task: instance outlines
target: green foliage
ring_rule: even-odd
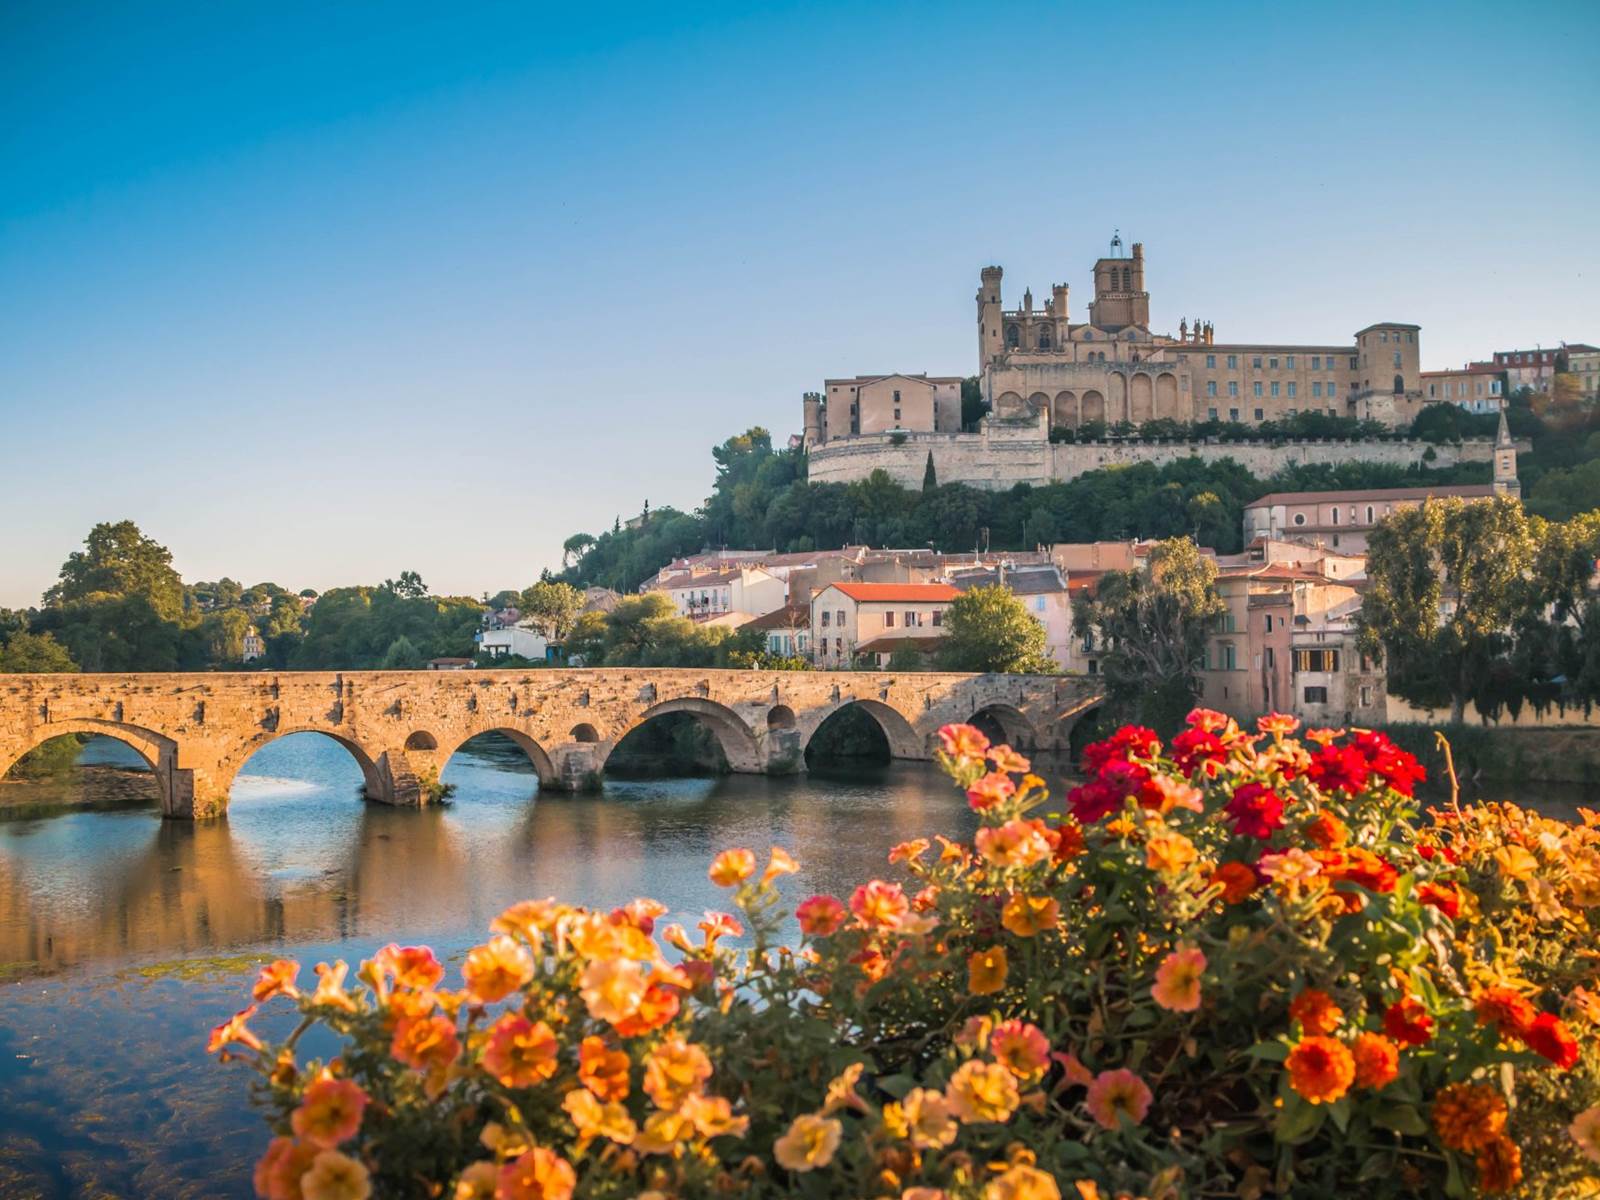
[[[344,668],[416,669],[434,657],[471,657],[475,651],[474,635],[481,624],[482,603],[463,597],[404,597],[398,589],[354,587],[329,589],[310,612],[303,638],[293,652],[293,665],[301,669]]]
[[[659,591],[623,597],[611,613],[585,612],[576,622],[567,640],[568,654],[589,666],[709,667],[730,665],[730,655],[752,656],[760,651],[759,636],[754,630],[741,635],[727,626],[700,625],[678,614],[669,597]]]
[[[1413,421],[1410,432],[1412,437],[1435,443],[1453,442],[1468,438],[1494,438],[1498,429],[1498,414],[1473,414],[1453,403],[1436,403],[1424,407]]]
[[[568,583],[541,580],[522,592],[516,602],[525,622],[534,629],[550,643],[560,643],[566,638],[584,605],[584,597],[582,591]]]
[[[1159,730],[1175,729],[1198,695],[1207,634],[1226,609],[1215,589],[1216,567],[1188,538],[1174,538],[1153,546],[1145,566],[1104,574],[1093,598],[1079,597],[1074,606],[1074,635],[1102,646],[1100,661],[1107,688],[1107,702],[1116,720],[1132,720]]]
[[[44,595],[46,606],[57,607],[100,596],[124,596],[141,598],[158,618],[176,622],[184,610],[184,588],[178,573],[172,568],[170,551],[144,535],[132,521],[96,524],[85,540],[85,550],[72,552],[61,568],[59,579]]]
[[[1048,674],[1056,669],[1046,650],[1045,627],[1031,616],[1010,589],[999,584],[972,587],[951,603],[944,615],[945,634],[939,646],[940,663],[946,670],[982,672]]]
[[[75,672],[79,669],[66,649],[49,633],[33,634],[21,629],[0,640],[0,674],[13,673],[58,673]]]
[[[962,379],[960,392],[962,429],[970,431],[975,430],[979,422],[988,413],[988,406],[982,395],[980,376],[973,376]]]

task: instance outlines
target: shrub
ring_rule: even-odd
[[[495,919],[490,940],[468,953],[457,988],[428,949],[388,946],[362,965],[351,989],[345,964],[318,965],[315,989],[300,990],[294,962],[264,968],[250,1006],[214,1031],[211,1048],[253,1063],[275,1136],[256,1172],[267,1197],[830,1197],[944,1198],[1258,1196],[1591,1195],[1600,1148],[1599,960],[1591,921],[1600,898],[1600,815],[1570,826],[1503,805],[1442,809],[1421,825],[1411,796],[1422,769],[1380,734],[1312,730],[1298,742],[1292,717],[1267,717],[1253,736],[1218,714],[1198,709],[1169,745],[1133,726],[1087,748],[1088,777],[1057,814],[1025,759],[966,725],[942,729],[940,759],[981,817],[972,843],[920,838],[890,852],[904,879],[866,881],[847,899],[813,895],[796,908],[801,945],[788,947],[778,882],[796,866],[782,851],[725,850],[709,868],[739,914],[709,913],[693,937],[646,899],[606,914],[549,901],[523,901]],[[285,995],[302,1020],[284,1043],[265,1044],[247,1025],[257,1006]],[[337,1057],[301,1061],[301,1036],[318,1025],[335,1035]]]

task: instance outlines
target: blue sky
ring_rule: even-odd
[[[890,370],[969,374],[975,367],[974,293],[982,264],[1004,264],[1008,304],[1068,280],[1081,314],[1092,264],[1115,228],[1145,244],[1155,326],[1201,315],[1226,339],[1338,341],[1375,319],[1420,323],[1425,368],[1533,343],[1600,339],[1599,5],[1202,5],[460,5],[8,4],[0,14],[0,605],[33,603],[94,521],[131,518],[171,548],[183,575],[323,588],[419,570],[435,591],[473,593],[530,583],[574,530],[598,532],[645,501],[693,508],[710,489],[710,445],[752,424],[797,431],[800,395],[828,375]]]

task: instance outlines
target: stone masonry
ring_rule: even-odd
[[[224,815],[234,775],[257,748],[288,733],[314,731],[339,740],[361,766],[368,798],[392,804],[424,804],[439,772],[457,747],[478,734],[498,731],[526,751],[545,789],[576,790],[596,785],[609,753],[627,732],[650,718],[672,712],[690,712],[714,732],[735,772],[783,774],[804,770],[804,748],[825,718],[848,704],[859,704],[879,723],[896,758],[927,759],[939,726],[985,714],[1001,727],[1016,747],[1035,750],[1065,749],[1074,721],[1100,701],[1097,680],[1079,676],[970,675],[942,673],[845,673],[610,668],[530,671],[0,675],[0,776],[29,749],[65,733],[97,733],[121,739],[141,754],[156,773],[166,817],[203,818]]]

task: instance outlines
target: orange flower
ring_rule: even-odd
[[[1345,823],[1331,813],[1320,811],[1308,824],[1305,831],[1308,839],[1321,848],[1327,850],[1342,847],[1348,842],[1349,830]]]
[[[964,1124],[1007,1121],[1021,1102],[1014,1075],[1002,1065],[971,1059],[959,1067],[949,1081],[945,1094],[951,1112]]]
[[[1450,1148],[1462,1151],[1476,1151],[1503,1134],[1508,1115],[1505,1099],[1497,1089],[1487,1084],[1475,1083],[1451,1083],[1440,1089],[1434,1100],[1432,1115],[1433,1123],[1441,1142]]]
[[[832,936],[844,923],[846,912],[845,906],[832,895],[813,895],[800,904],[795,912],[803,933],[819,937]]]
[[[442,1015],[421,1018],[403,1018],[395,1025],[389,1053],[397,1060],[420,1071],[444,1067],[455,1061],[461,1049],[454,1022]]]
[[[1376,1090],[1384,1087],[1398,1077],[1398,1047],[1388,1039],[1376,1033],[1362,1032],[1357,1037],[1351,1047],[1356,1069],[1355,1081],[1357,1085]]]
[[[1002,909],[1001,922],[1008,931],[1019,937],[1028,938],[1055,927],[1059,921],[1059,905],[1055,898],[1026,896],[1018,893],[1010,896]]]
[[[508,1013],[504,1015],[491,1027],[482,1058],[484,1069],[504,1086],[515,1088],[530,1087],[553,1076],[558,1066],[559,1045],[552,1029],[543,1020],[535,1023],[520,1015]]]
[[[785,1133],[774,1142],[773,1155],[779,1165],[790,1171],[807,1172],[828,1165],[832,1160],[842,1137],[843,1127],[839,1120],[806,1113],[796,1118]]]
[[[1050,1062],[1050,1047],[1047,1038],[1035,1025],[1016,1019],[1011,1019],[996,1025],[990,1034],[989,1049],[996,1061],[1023,1082],[1033,1081],[1042,1077]]]
[[[969,993],[976,996],[993,994],[1004,988],[1008,972],[1007,956],[1003,947],[995,946],[985,950],[974,951],[967,959]]]
[[[1494,1027],[1500,1037],[1510,1036],[1521,1038],[1531,1026],[1537,1014],[1533,1004],[1521,994],[1510,987],[1496,986],[1485,989],[1475,998],[1474,1007],[1478,1025]]]
[[[780,876],[796,873],[800,868],[799,863],[785,850],[774,845],[769,851],[769,860],[759,881],[764,888]]]
[[[862,925],[871,928],[891,929],[897,927],[909,911],[910,904],[900,885],[874,880],[856,888],[850,900],[850,908]]]
[[[1061,1200],[1059,1186],[1050,1174],[1026,1163],[1018,1163],[1011,1166],[986,1184],[983,1193],[983,1200]]]
[[[686,1096],[699,1091],[712,1072],[712,1067],[704,1049],[679,1037],[673,1037],[654,1048],[646,1060],[643,1084],[644,1090],[659,1107],[665,1110],[675,1109]]]
[[[949,1145],[955,1140],[958,1132],[958,1124],[943,1093],[923,1088],[913,1088],[902,1100],[902,1111],[907,1127],[907,1134],[913,1146],[919,1149],[934,1149]]]
[[[1015,793],[1016,787],[1010,776],[1000,772],[991,772],[976,780],[966,793],[970,809],[981,812],[1004,801]]]
[[[1318,988],[1306,988],[1296,995],[1289,1007],[1290,1018],[1299,1022],[1304,1033],[1312,1035],[1330,1034],[1341,1023],[1344,1014],[1327,993]]]
[[[1042,822],[1014,818],[1001,826],[980,828],[975,837],[975,845],[979,853],[988,861],[998,866],[1024,868],[1049,860],[1052,854],[1052,847],[1044,835]]]
[[[1111,1130],[1118,1129],[1123,1118],[1136,1125],[1142,1123],[1147,1114],[1153,1098],[1150,1089],[1138,1075],[1126,1068],[1102,1072],[1089,1084],[1085,1104],[1088,1114],[1102,1127]]]
[[[291,1125],[296,1136],[321,1148],[333,1148],[355,1136],[359,1130],[368,1098],[363,1089],[355,1082],[328,1077],[316,1080],[305,1090],[299,1106],[291,1115]]]
[[[482,1004],[493,1003],[512,993],[532,979],[534,971],[533,959],[528,950],[511,936],[501,934],[467,952],[462,969],[468,992],[474,1001]]]
[[[1336,1039],[1322,1036],[1305,1037],[1292,1048],[1285,1061],[1291,1087],[1311,1104],[1333,1103],[1347,1092],[1355,1077],[1355,1062],[1349,1049]]]
[[[951,724],[943,727],[938,731],[941,747],[946,754],[958,759],[982,757],[988,751],[990,744],[989,739],[975,727],[968,724]]]
[[[371,963],[381,977],[391,977],[398,986],[419,990],[433,989],[444,977],[444,968],[429,947],[403,947],[390,943],[375,954]]]
[[[1222,899],[1229,904],[1241,903],[1254,893],[1259,885],[1259,880],[1254,870],[1247,864],[1240,862],[1227,862],[1219,866],[1212,874],[1210,880],[1210,884],[1222,887]]]
[[[1520,1148],[1506,1136],[1502,1135],[1492,1139],[1478,1150],[1475,1161],[1479,1176],[1479,1185],[1485,1193],[1494,1194],[1509,1192],[1523,1180]]]
[[[601,1037],[591,1035],[582,1039],[579,1055],[579,1077],[581,1082],[602,1101],[619,1101],[626,1098],[630,1089],[629,1077],[630,1063],[627,1053],[611,1049]]]
[[[586,1139],[602,1136],[621,1145],[631,1145],[637,1134],[637,1127],[623,1105],[617,1102],[602,1103],[589,1091],[579,1088],[570,1090],[563,1099],[563,1108],[571,1119],[581,1138]]]
[[[716,856],[707,872],[711,882],[720,887],[732,887],[748,878],[754,873],[756,862],[755,854],[748,849],[738,848],[725,850]]]
[[[633,1015],[641,1005],[647,984],[646,971],[640,963],[626,959],[605,959],[592,962],[586,966],[580,978],[580,993],[591,1016],[615,1025]]]
[[[747,1116],[733,1116],[731,1102],[726,1098],[692,1094],[681,1103],[679,1112],[691,1122],[698,1133],[705,1138],[724,1136],[743,1136],[748,1130],[749,1120]]]
[[[540,944],[542,933],[553,927],[563,908],[552,897],[542,900],[526,900],[515,903],[506,909],[490,923],[491,932],[511,934],[522,937],[536,947]]]
[[[1272,713],[1257,718],[1257,727],[1259,732],[1276,736],[1287,736],[1293,734],[1300,724],[1299,719],[1286,714]]]
[[[253,1171],[253,1184],[256,1195],[274,1200],[302,1197],[300,1182],[320,1150],[318,1146],[285,1136],[280,1136],[272,1139]]]
[[[326,1006],[340,1009],[347,1012],[357,1011],[357,1005],[345,990],[343,984],[348,971],[348,964],[341,960],[330,967],[324,963],[317,963],[314,970],[318,976],[318,983],[309,1002],[314,1006]]]
[[[1158,1005],[1170,1011],[1191,1012],[1199,1008],[1201,1000],[1201,984],[1207,961],[1203,952],[1194,946],[1181,946],[1166,956],[1157,969],[1151,995]]]
[[[892,847],[888,856],[888,861],[891,865],[902,861],[916,863],[932,844],[927,838],[918,838],[913,840],[899,843]]]
[[[369,1173],[364,1164],[335,1150],[324,1149],[315,1156],[309,1170],[299,1179],[298,1190],[302,1200],[367,1200],[373,1194]]]
[[[553,1151],[536,1146],[500,1168],[496,1200],[570,1200],[576,1183],[575,1172],[569,1163]]]
[[[278,995],[298,998],[300,994],[294,984],[300,969],[299,963],[289,959],[278,959],[262,968],[252,989],[252,999],[261,1004]]]
[[[257,1012],[257,1005],[251,1004],[211,1030],[207,1045],[207,1053],[216,1053],[231,1044],[238,1043],[258,1052],[264,1048],[262,1042],[247,1028],[247,1020]]]
[[[1197,853],[1192,842],[1182,834],[1171,830],[1161,829],[1151,834],[1146,844],[1146,865],[1148,869],[1166,874],[1176,874],[1195,861]]]

